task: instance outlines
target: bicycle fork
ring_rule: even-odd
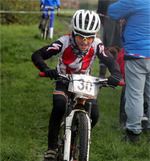
[[[88,150],[87,155],[87,161],[89,160],[89,154],[90,144],[91,140],[90,142],[91,128],[91,121],[88,115],[84,110],[76,109],[77,110],[72,110],[69,116],[66,117],[66,124],[65,133],[64,148],[64,156],[63,161],[70,161],[70,154],[71,138],[71,131],[72,123],[74,116],[76,112],[82,112],[86,114],[86,117],[88,121],[88,134],[89,132],[88,139],[88,147],[87,152]]]

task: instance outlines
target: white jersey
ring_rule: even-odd
[[[95,38],[90,47],[88,51],[84,56],[80,57],[76,56],[76,55],[73,51],[71,44],[70,37],[71,39],[72,34],[68,34],[61,37],[55,42],[50,45],[44,47],[34,53],[33,52],[32,59],[33,61],[36,66],[37,67],[42,71],[46,65],[43,60],[43,59],[47,59],[53,56],[58,55],[58,60],[57,69],[58,73],[65,74],[78,74],[82,72],[83,71],[87,74],[89,74],[91,66],[94,61],[97,57],[108,67],[110,72],[113,73],[118,73],[119,71],[119,66],[117,62],[111,54],[107,51],[106,52],[102,41],[97,37]]]

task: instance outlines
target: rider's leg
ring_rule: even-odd
[[[64,115],[65,111],[66,104],[66,100],[65,96],[64,96],[60,94],[56,94],[56,96],[54,93],[53,98],[53,107],[50,118],[49,123],[48,139],[48,149],[55,149],[57,148],[57,144],[59,129],[63,115]]]
[[[44,161],[46,161],[55,158],[55,154],[57,149],[57,143],[58,137],[61,121],[65,113],[66,105],[67,98],[66,97],[67,90],[66,86],[65,86],[61,83],[57,83],[55,89],[53,93],[53,107],[50,118],[49,122],[48,137],[48,150],[44,155]]]
[[[54,11],[52,11],[50,16],[51,16],[50,22],[50,26],[49,30],[50,36],[49,34],[51,40],[52,38],[53,40],[53,34],[54,30],[53,26],[54,16]]]
[[[43,23],[45,19],[48,15],[47,11],[49,11],[45,8],[42,10],[44,11],[42,17],[39,27],[40,30],[44,29],[43,28]]]
[[[43,25],[44,19],[42,14],[42,18],[41,21],[39,25],[39,29],[42,30],[43,29]]]
[[[49,125],[48,142],[48,148],[57,148],[57,139],[62,118],[64,116],[66,107],[67,97],[68,90],[67,86],[62,83],[58,82],[57,84],[56,82],[56,86],[55,89],[53,93],[53,107],[50,118]]]
[[[62,118],[65,112],[66,100],[66,99],[63,95],[59,95],[60,94],[56,95],[53,95],[53,107],[50,118],[49,122],[48,137],[48,149],[44,154],[44,161],[55,160],[57,149],[58,148],[57,145],[59,131]]]

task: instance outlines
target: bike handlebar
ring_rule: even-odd
[[[119,86],[124,86],[125,84],[125,82],[124,81],[120,81],[119,84]]]
[[[45,73],[44,72],[40,72],[39,75],[41,77],[47,77]],[[124,81],[120,81],[119,86],[124,86],[125,84],[125,82]],[[63,77],[67,78],[68,77],[64,76]],[[103,79],[106,81],[108,79]],[[62,76],[61,74],[59,75]]]
[[[40,72],[39,75],[41,77],[46,77],[46,74],[44,72]]]

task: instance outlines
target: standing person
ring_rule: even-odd
[[[125,79],[126,85],[125,98],[126,96],[125,108],[127,116],[126,128],[126,136],[122,139],[125,141],[129,141],[134,143],[139,141],[139,136],[142,129],[141,125],[141,121],[143,116],[143,111],[144,113],[143,107],[144,97],[143,99],[144,89],[146,95],[148,106],[148,117],[149,123],[148,128],[150,128],[150,1],[148,0],[140,1],[142,0],[121,0],[109,6],[108,10],[108,14],[111,19],[116,20],[122,20],[126,21],[123,34],[122,35],[121,41],[125,51],[124,57],[125,63]]]
[[[108,79],[108,84],[116,86],[118,85],[121,78],[121,74],[120,72],[118,63],[110,53],[104,49],[104,46],[102,42],[96,35],[100,28],[100,21],[99,17],[95,12],[87,10],[88,11],[82,10],[78,10],[74,15],[72,19],[73,32],[61,37],[55,42],[40,49],[33,53],[32,60],[36,67],[42,72],[43,72],[52,79],[57,79],[58,73],[65,74],[80,74],[84,70],[86,74],[89,74],[91,66],[97,56],[105,65],[106,65],[111,73],[111,75]],[[68,93],[67,88],[63,83],[57,82],[53,94],[53,108],[51,114],[49,123],[48,142],[48,149],[44,156],[44,161],[48,161],[54,159],[56,154],[57,146],[57,142],[60,124],[63,116],[65,112],[67,97]],[[97,122],[99,117],[98,105],[96,99],[88,99],[91,101],[92,105],[91,117],[92,121],[92,127],[94,127]],[[57,68],[55,69],[50,68],[45,64],[44,60],[56,55],[58,55],[58,61]]]
[[[43,27],[43,24],[44,20],[48,15],[48,11],[49,9],[45,7],[51,7],[54,9],[50,9],[51,13],[50,18],[51,16],[50,23],[50,30],[49,28],[50,32],[49,30],[50,35],[50,39],[53,39],[53,35],[54,29],[53,24],[55,13],[54,15],[55,7],[56,5],[58,10],[59,8],[60,10],[60,0],[41,0],[41,2],[40,6],[41,10],[43,10],[44,13],[43,13],[41,22],[39,26],[39,30],[40,28],[42,31]]]
[[[120,113],[119,122],[120,124],[118,130],[120,129],[124,129],[126,124],[126,119],[127,119],[125,111],[125,90],[126,86],[125,84],[122,88],[120,102]],[[142,121],[142,131],[145,132],[147,131],[148,120],[147,117],[147,109],[148,107],[146,97],[144,92],[144,102],[143,107],[144,105],[144,111]],[[120,71],[122,74],[122,79],[125,80],[124,63],[125,65],[124,60],[123,58],[125,53],[124,48],[122,48],[122,49],[118,55],[117,60],[118,63],[120,67]]]
[[[99,14],[101,21],[101,25],[100,38],[102,39],[103,43],[106,48],[117,46],[120,48],[122,48],[122,46],[120,42],[120,22],[109,19],[108,12],[108,6],[112,4],[113,3],[118,2],[118,0],[99,0],[98,2],[98,6],[97,13]],[[101,61],[100,64],[100,77],[104,78],[105,77],[106,77],[107,68]]]

